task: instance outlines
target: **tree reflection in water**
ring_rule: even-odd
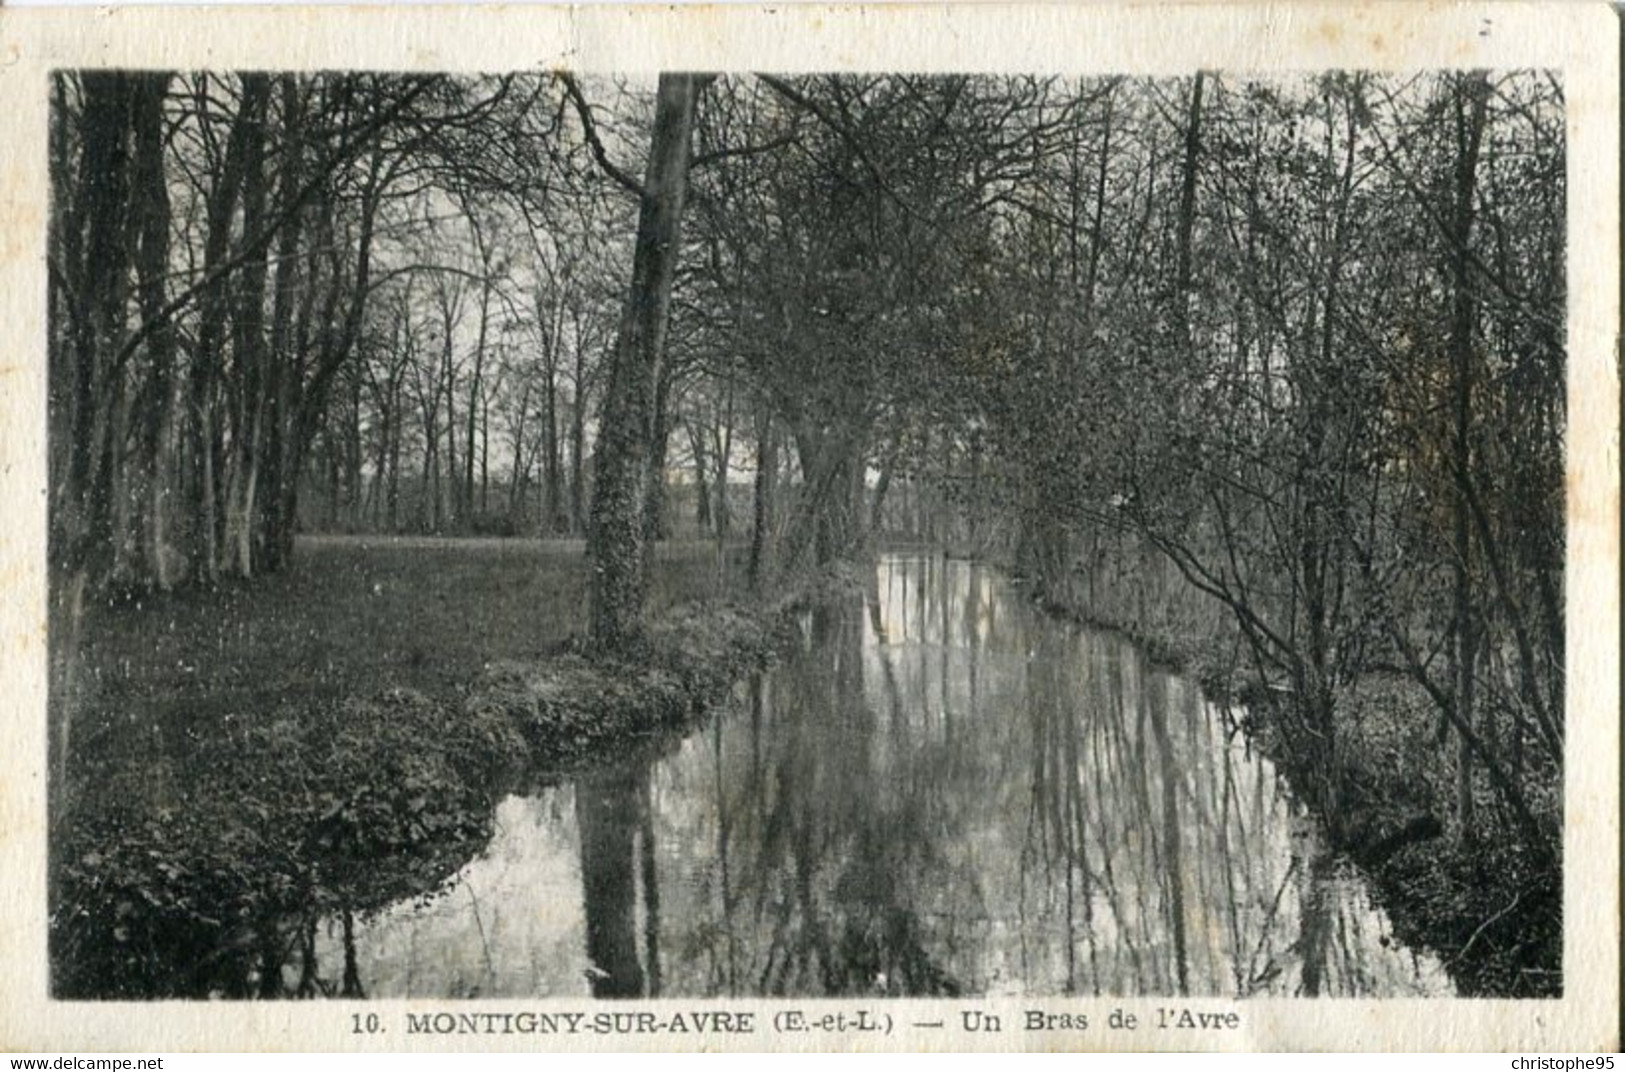
[[[1314,823],[1231,721],[1182,679],[1154,670],[1121,638],[1064,626],[1036,612],[994,571],[932,557],[888,557],[866,597],[806,614],[799,645],[777,666],[743,685],[731,707],[700,732],[668,749],[501,806],[494,841],[432,905],[403,905],[355,926],[361,978],[369,994],[646,995],[1017,994],[1400,995],[1449,993],[1450,983],[1436,959],[1397,946],[1357,871],[1327,855]]]
[[[597,997],[651,997],[659,995],[658,948],[658,902],[648,804],[648,765],[646,761],[587,774],[576,782],[576,815],[579,832],[586,949],[592,994]],[[641,877],[649,925],[645,931],[651,966],[646,976],[637,943],[637,877]],[[635,877],[634,864],[643,864]]]

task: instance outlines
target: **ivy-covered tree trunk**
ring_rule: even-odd
[[[623,649],[639,636],[647,586],[644,509],[650,482],[651,435],[657,424],[658,395],[672,284],[679,254],[693,119],[702,77],[667,73],[659,78],[653,136],[642,193],[631,283],[623,309],[619,335],[611,359],[598,444],[594,458],[594,482],[588,550],[591,571],[589,587],[589,625],[591,638],[608,650]]]

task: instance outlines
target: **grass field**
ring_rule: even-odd
[[[587,567],[582,541],[359,537],[302,537],[291,570],[207,592],[160,595],[87,612],[73,696],[75,759],[91,762],[153,750],[168,751],[209,732],[225,717],[244,718],[277,707],[410,688],[440,698],[464,689],[488,662],[535,658],[581,628],[585,620]],[[650,612],[722,593],[715,545],[704,541],[660,544],[650,597]]]

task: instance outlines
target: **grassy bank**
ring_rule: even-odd
[[[1337,759],[1348,786],[1334,834],[1338,849],[1358,862],[1369,875],[1401,941],[1437,952],[1464,996],[1551,997],[1562,992],[1561,866],[1523,849],[1487,785],[1477,786],[1478,828],[1467,838],[1455,827],[1455,739],[1440,733],[1439,716],[1424,691],[1410,679],[1392,673],[1368,673],[1339,697]],[[1034,597],[1050,614],[1120,633],[1137,643],[1154,662],[1197,678],[1212,698],[1247,704],[1246,721],[1255,740],[1299,785],[1307,784],[1306,766],[1288,750],[1282,724],[1292,698],[1266,685],[1248,663],[1228,614],[1210,599],[1180,583],[1166,564],[1117,558],[1100,561],[1094,578],[1078,573],[1062,585],[1032,586]],[[1525,786],[1542,819],[1561,827],[1561,771],[1529,769]]]
[[[263,710],[285,701],[334,701],[390,686],[417,690],[434,697],[455,696],[490,662],[538,657],[551,651],[585,621],[587,567],[581,542],[415,538],[321,537],[302,540],[290,571],[213,591],[141,596],[87,610],[75,688],[74,768],[84,774],[108,756],[121,757],[131,748],[175,752],[189,734],[208,735],[225,717]],[[652,612],[733,591],[741,575],[733,568],[719,578],[714,545],[696,542],[661,546],[650,596]]]
[[[579,546],[460,541],[429,543],[314,541],[294,572],[213,594],[177,596],[101,609],[85,623],[69,811],[57,828],[52,936],[55,992],[64,997],[268,995],[315,985],[293,973],[315,921],[431,891],[484,843],[495,799],[519,778],[545,779],[689,723],[739,675],[768,656],[793,596],[756,611],[719,601],[731,581],[708,546],[664,548],[657,564],[651,644],[634,659],[606,663],[567,641],[582,618],[585,570]]]

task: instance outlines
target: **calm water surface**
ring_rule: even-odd
[[[369,996],[1059,995],[1444,995],[1452,986],[1437,958],[1400,947],[1359,872],[1328,854],[1317,827],[1274,768],[1192,682],[1154,669],[1123,639],[1059,623],[1037,611],[995,570],[938,557],[886,556],[868,598],[808,614],[799,645],[776,666],[746,682],[712,721],[673,748],[499,804],[493,841],[429,904],[404,903],[355,925],[353,966]],[[336,927],[323,937],[322,963],[343,963]]]

